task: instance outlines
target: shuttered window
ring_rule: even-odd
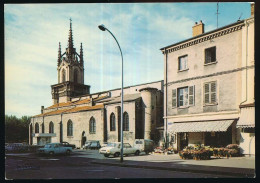
[[[195,86],[189,86],[189,103],[190,107],[191,105],[195,105]]]
[[[215,80],[214,82],[206,83],[204,85],[204,103],[207,104],[213,104],[217,102],[217,84]]]
[[[174,89],[172,91],[172,107],[176,107],[177,105],[177,91],[178,90]]]

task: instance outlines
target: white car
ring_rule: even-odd
[[[120,155],[121,149],[121,143],[119,142],[114,142],[112,143],[108,143],[106,147],[102,147],[99,151],[100,154],[104,154],[105,157],[109,157],[107,156],[112,155],[115,157],[118,157]],[[129,143],[124,143],[123,146],[124,146],[123,149],[123,154],[126,155],[131,154],[138,155],[140,154],[140,150],[131,146]]]

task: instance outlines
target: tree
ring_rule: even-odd
[[[23,116],[20,118],[15,117],[17,116],[10,115],[12,116],[5,115],[5,140],[7,143],[16,142],[28,142],[29,136],[29,129],[30,117],[28,116]]]

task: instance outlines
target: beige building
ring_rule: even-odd
[[[116,142],[120,141],[121,88],[117,89],[90,94],[90,86],[84,84],[84,64],[82,43],[79,55],[73,45],[72,24],[70,23],[68,46],[62,55],[60,45],[59,45],[57,66],[58,80],[59,83],[51,86],[52,92],[53,105],[45,108],[42,105],[41,114],[32,117],[29,127],[29,143],[41,145],[52,142],[61,142],[65,141],[74,144],[80,148],[88,140],[99,140],[100,143],[107,142]],[[133,144],[135,139],[152,139],[158,142],[160,138],[158,135],[157,127],[163,126],[163,80],[139,85],[124,87],[124,106],[123,121],[124,141]]]
[[[161,48],[164,58],[164,122],[165,136],[168,140],[168,145],[181,149],[188,145],[200,144],[214,146],[225,146],[228,144],[239,144],[244,154],[255,154],[255,118],[254,113],[255,109],[254,88],[254,11],[251,17],[217,29],[209,32],[204,32],[204,23],[201,21],[192,27],[193,33],[193,37],[189,39]]]

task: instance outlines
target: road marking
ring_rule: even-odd
[[[90,171],[99,172],[103,172],[105,170],[83,170],[85,171],[89,171],[92,172]]]

